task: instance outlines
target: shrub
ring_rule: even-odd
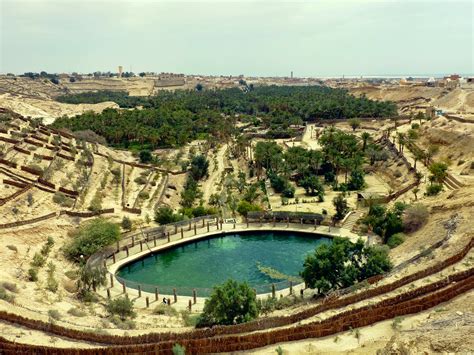
[[[107,221],[101,218],[99,218],[82,223],[77,229],[70,233],[72,239],[65,248],[66,255],[71,259],[77,261],[81,260],[81,255],[85,258],[87,258],[94,253],[104,247],[120,239],[120,231],[118,225]]]
[[[426,195],[429,196],[434,196],[441,192],[443,189],[443,185],[441,184],[434,183],[429,185],[428,185],[426,189]]]
[[[96,195],[91,201],[90,205],[88,206],[88,210],[93,212],[97,212],[101,210],[102,208],[102,198],[98,195]]]
[[[228,325],[246,322],[258,317],[258,309],[256,300],[256,296],[254,292],[247,283],[239,283],[233,280],[227,280],[224,284],[214,287],[210,298],[206,299],[203,312],[196,326],[201,327],[216,325]]]
[[[136,323],[130,319],[121,319],[119,316],[115,315],[110,318],[110,321],[120,329],[126,330],[135,329],[136,327]]]
[[[410,233],[415,231],[419,229],[427,222],[429,215],[428,209],[423,205],[419,204],[415,204],[407,208],[404,213],[402,218],[403,222],[403,227],[406,232]]]
[[[7,245],[6,247],[10,250],[17,252],[18,252],[18,250],[16,246],[14,245]]]
[[[237,212],[242,215],[245,216],[247,216],[248,212],[256,211],[260,211],[263,209],[259,206],[254,204],[252,204],[244,200],[243,200],[241,201],[240,201],[237,207]]]
[[[152,155],[150,151],[148,150],[143,150],[139,152],[139,156],[140,162],[144,164],[148,163],[152,161]]]
[[[122,229],[130,231],[132,228],[132,222],[129,217],[125,216],[124,216],[122,220],[121,225]]]
[[[193,157],[191,161],[190,173],[194,180],[198,181],[199,180],[208,175],[208,171],[209,163],[206,157],[202,155],[198,155],[194,157]]]
[[[165,224],[177,222],[184,219],[184,218],[185,217],[180,214],[175,214],[171,208],[167,207],[161,207],[156,210],[155,211],[155,216],[154,220],[160,224],[163,225]]]
[[[179,313],[178,312],[176,309],[170,306],[163,304],[159,304],[161,305],[156,306],[154,310],[153,311],[154,314],[159,315],[163,315],[171,317],[177,317]]]
[[[46,289],[54,293],[58,290],[58,285],[59,287],[58,281],[53,277],[48,277],[47,282]]]
[[[61,319],[61,315],[58,310],[52,309],[54,310],[49,310],[48,313],[49,317],[55,320],[59,320]]]
[[[405,241],[405,235],[402,233],[397,233],[395,234],[394,234],[388,239],[386,244],[392,249],[401,244]]]
[[[35,253],[33,257],[33,259],[31,263],[31,266],[39,268],[40,267],[44,266],[46,260],[44,256],[38,253]]]
[[[174,344],[172,348],[172,351],[173,355],[184,355],[186,354],[186,350],[185,347],[179,344]],[[200,91],[202,90],[202,88],[196,90]],[[200,85],[199,83],[198,85]]]
[[[74,203],[74,201],[73,199],[68,197],[64,194],[61,192],[56,192],[53,196],[53,201],[63,207],[72,207]]]
[[[146,178],[142,176],[138,176],[138,177],[134,179],[134,182],[140,185],[142,185],[146,184],[147,180]]]
[[[83,317],[87,315],[87,313],[79,308],[74,307],[70,309],[69,309],[67,313],[75,317]]]
[[[319,294],[325,294],[334,289],[341,287],[349,287],[372,276],[391,270],[391,264],[388,255],[387,248],[375,247],[365,247],[363,241],[359,239],[356,244],[351,242],[347,239],[337,237],[333,239],[333,243],[328,245],[324,244],[319,246],[314,253],[307,256],[304,263],[304,267],[301,275],[308,287],[317,288]]]
[[[145,200],[150,198],[148,197],[150,197],[148,192],[144,191],[141,191],[140,193],[139,191],[138,198]]]
[[[33,267],[28,270],[28,279],[33,282],[38,281],[38,269],[39,268]]]
[[[11,282],[6,282],[6,281],[1,283],[1,287],[2,287],[9,291],[14,293],[18,293],[18,289],[16,284]]]
[[[197,314],[191,314],[189,310],[185,310],[180,312],[181,316],[183,320],[184,325],[188,327],[194,327],[197,325],[200,316]]]
[[[16,299],[15,298],[13,295],[9,294],[5,288],[1,287],[0,288],[0,299],[11,303],[12,302]]]
[[[115,315],[119,316],[122,321],[129,317],[133,319],[136,315],[133,309],[133,302],[127,297],[118,298],[107,301],[106,308],[110,315],[114,316]]]

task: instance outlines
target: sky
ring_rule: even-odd
[[[218,1],[86,0],[0,0],[0,74],[47,71],[53,73],[108,71],[116,72],[118,65],[135,72],[147,71],[210,75],[289,76],[292,70],[297,77],[405,75],[426,75],[451,73],[472,74],[474,70],[474,46],[473,41],[474,1],[386,0],[353,0],[295,1],[263,0]]]

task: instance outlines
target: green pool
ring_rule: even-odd
[[[219,284],[230,278],[240,281],[246,281],[260,293],[270,292],[272,283],[279,289],[288,287],[291,280],[294,284],[301,281],[298,276],[301,269],[306,255],[314,251],[316,247],[324,243],[330,243],[331,239],[323,236],[309,233],[285,232],[256,232],[248,232],[222,235],[185,244],[155,253],[127,264],[119,269],[117,273],[118,279],[124,281],[128,287],[137,288],[139,283],[144,291],[153,292],[158,286],[160,294],[171,294],[173,288],[177,288],[178,294],[189,295],[194,287],[200,296],[207,296],[214,285]]]

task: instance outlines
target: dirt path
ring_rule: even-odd
[[[203,199],[206,203],[208,203],[210,195],[217,191],[217,185],[219,182],[225,167],[225,155],[227,151],[228,145],[224,143],[218,150],[215,156],[210,160],[209,167],[209,178],[202,183]]]

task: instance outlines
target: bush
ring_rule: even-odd
[[[208,175],[208,171],[209,163],[206,157],[202,155],[197,155],[191,160],[191,164],[190,173],[194,180],[198,181],[204,177]]]
[[[61,319],[61,315],[58,310],[54,310],[56,309],[52,310],[49,310],[48,313],[49,317],[55,320],[59,320]]]
[[[6,282],[6,281],[1,283],[1,287],[2,287],[9,291],[13,293],[18,293],[18,289],[16,284],[11,282]]]
[[[136,323],[133,321],[129,319],[121,319],[119,316],[115,315],[110,318],[110,321],[120,329],[126,330],[135,329],[136,327]]]
[[[254,292],[247,283],[239,283],[233,280],[227,280],[224,284],[214,287],[210,298],[206,299],[203,312],[196,326],[201,327],[216,325],[225,325],[238,324],[252,320],[258,316],[258,309],[256,300],[256,296]]]
[[[147,179],[146,178],[142,176],[138,176],[138,177],[134,179],[134,182],[140,185],[143,185],[147,183]]]
[[[119,316],[122,321],[128,318],[128,317],[133,318],[137,315],[136,314],[133,309],[133,302],[127,297],[118,298],[107,301],[106,308],[110,315],[114,316],[115,315]]]
[[[428,185],[426,189],[426,195],[429,196],[434,196],[440,193],[443,189],[443,185],[441,184],[434,183],[429,185]]]
[[[140,191],[138,195],[138,198],[145,200],[150,198],[148,197],[150,197],[148,192],[144,191]]]
[[[5,288],[1,287],[0,288],[0,299],[12,303],[10,302],[14,302],[15,298],[13,295],[9,294]]]
[[[324,244],[319,246],[314,253],[306,257],[301,275],[308,287],[317,288],[319,294],[325,294],[332,290],[351,286],[372,276],[378,275],[391,269],[391,264],[388,255],[387,248],[375,247],[366,247],[362,240],[358,240],[355,244],[344,238],[335,237],[330,245]]]
[[[175,214],[171,208],[167,207],[160,207],[155,211],[155,215],[154,220],[158,223],[162,225],[177,222],[183,220],[184,218],[185,217],[180,214]]]
[[[28,270],[28,279],[33,282],[38,281],[38,268],[34,267],[33,267]]]
[[[96,195],[91,201],[89,207],[88,205],[88,210],[93,212],[97,212],[101,210],[102,208],[102,199],[100,196]]]
[[[74,203],[74,200],[68,197],[64,194],[61,192],[56,192],[53,196],[53,201],[63,207],[72,207]]]
[[[419,229],[427,222],[429,215],[428,209],[423,205],[419,204],[415,204],[407,208],[404,213],[402,218],[403,222],[403,227],[405,232],[410,233],[415,231]]]
[[[73,238],[65,248],[65,253],[69,259],[77,261],[81,260],[81,254],[85,259],[102,248],[120,239],[120,231],[118,225],[107,221],[101,218],[98,218],[93,220],[82,223],[79,227],[69,235]]]
[[[172,351],[173,355],[184,355],[186,354],[186,350],[185,347],[179,344],[174,344],[172,348]],[[198,91],[202,90],[202,87],[201,89],[197,89]],[[200,85],[199,83],[198,85]]]
[[[163,304],[159,304],[161,305],[156,306],[154,310],[153,311],[154,314],[159,315],[163,315],[171,317],[177,317],[179,313],[176,310],[176,309],[170,306]]]
[[[129,217],[125,216],[124,216],[122,220],[121,225],[122,229],[129,231],[132,229],[132,222]]]
[[[244,200],[243,200],[241,201],[240,201],[237,207],[237,212],[242,215],[245,216],[247,216],[248,212],[257,211],[262,211],[262,209],[260,206],[253,204],[250,203]]]
[[[402,233],[395,233],[397,234],[393,234],[387,241],[387,246],[392,249],[401,244],[405,241],[405,235]]]
[[[139,158],[141,163],[146,164],[152,161],[152,155],[150,151],[148,150],[141,150],[139,154]]]
[[[87,315],[87,313],[79,308],[74,307],[70,309],[69,309],[67,313],[75,317],[83,317]]]
[[[33,259],[31,263],[31,266],[38,268],[43,267],[46,261],[46,260],[44,256],[38,253],[35,253],[33,257]]]

